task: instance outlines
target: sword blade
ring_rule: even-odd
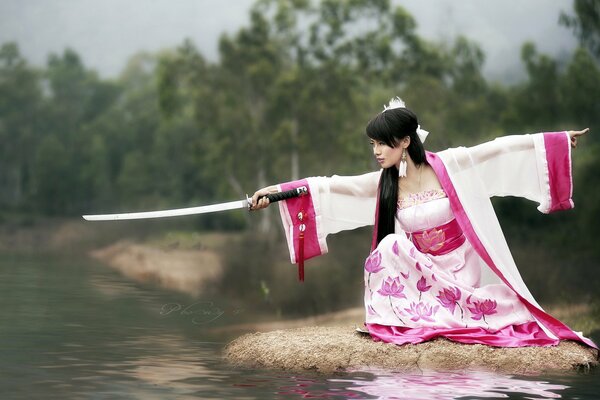
[[[246,199],[224,203],[195,207],[166,210],[128,213],[93,215],[83,215],[83,219],[90,221],[106,221],[123,220],[142,219],[159,218],[209,213],[244,208],[248,208],[248,200]]]

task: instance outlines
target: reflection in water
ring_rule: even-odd
[[[559,398],[561,393],[565,398],[596,399],[600,387],[597,375],[564,375],[545,380],[480,373],[425,373],[421,375],[399,375],[384,371],[353,372],[333,377],[315,374],[232,369],[222,358],[222,347],[227,339],[221,336],[211,337],[205,324],[237,323],[245,314],[236,314],[227,299],[194,299],[155,287],[132,282],[110,270],[78,259],[39,257],[0,258],[0,291],[5,312],[0,313],[0,391],[3,399],[135,398],[140,399],[215,399],[328,398],[332,399],[421,398],[447,399],[460,397],[477,398]],[[222,310],[226,312],[216,320],[211,319]],[[165,304],[176,306],[165,313]],[[204,325],[195,324],[200,316]]]
[[[129,297],[129,298],[138,297],[141,295],[141,291],[131,283],[116,279],[116,277],[112,277],[96,274],[90,276],[88,281],[90,286],[92,287],[102,295],[108,299],[115,299]]]
[[[471,398],[510,398],[545,399],[561,398],[560,394],[555,392],[570,388],[566,385],[553,384],[531,377],[520,378],[498,374],[474,371],[457,373],[427,372],[420,375],[391,373],[390,371],[370,371],[369,373],[356,371],[339,378],[328,378],[318,375],[303,374],[305,376],[279,374],[255,376],[235,383],[234,387],[251,389],[256,393],[258,388],[264,392],[270,387],[274,395],[289,398],[357,399],[408,399],[412,400],[427,399],[441,400]]]
[[[162,386],[177,386],[183,389],[192,389],[191,385],[186,384],[184,380],[200,376],[208,378],[219,376],[201,363],[204,357],[208,355],[206,349],[201,349],[203,344],[211,345],[215,343],[197,342],[188,343],[183,336],[170,334],[157,336],[141,336],[121,343],[120,346],[132,349],[137,349],[143,356],[110,365],[111,368],[104,371],[109,374],[110,370],[118,369],[119,373],[153,385]]]
[[[569,386],[548,383],[544,381],[532,379],[520,379],[512,376],[483,372],[473,371],[456,373],[448,372],[436,372],[430,371],[419,375],[395,374],[387,372],[376,372],[375,378],[371,381],[344,379],[333,380],[339,382],[346,382],[352,385],[353,389],[378,398],[415,400],[422,399],[435,399],[444,400],[464,397],[487,398],[507,398],[509,394],[529,395],[544,399],[551,398],[561,398],[561,395],[554,392],[566,389]]]

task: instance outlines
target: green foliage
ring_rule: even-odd
[[[17,207],[27,204],[32,194],[27,186],[30,176],[29,172],[34,161],[33,149],[40,140],[40,130],[45,121],[42,106],[42,91],[40,85],[40,73],[28,66],[24,58],[22,58],[15,43],[7,43],[0,47],[0,207]]]
[[[332,254],[307,261],[305,268],[306,281],[299,284],[297,266],[289,264],[286,245],[281,241],[273,242],[252,232],[248,232],[238,239],[227,243],[224,253],[224,274],[215,290],[222,294],[238,299],[248,307],[287,317],[293,316],[319,314],[338,310],[350,306],[359,306],[362,300],[363,276],[362,266],[368,250],[370,234],[368,228],[344,233],[331,239],[329,244]]]
[[[595,0],[575,0],[574,5],[575,17],[562,12],[560,18],[560,23],[573,30],[582,45],[586,47],[596,58],[600,58],[600,3]]]
[[[375,169],[364,132],[365,123],[393,96],[400,95],[419,116],[422,126],[433,133],[426,143],[431,150],[474,144],[503,134],[600,126],[599,10],[598,1],[575,0],[574,16],[563,15],[560,22],[573,30],[581,45],[571,56],[558,60],[540,53],[533,44],[524,43],[521,56],[528,75],[524,81],[512,87],[486,81],[482,73],[486,53],[476,43],[463,37],[441,43],[426,40],[417,35],[417,21],[404,9],[386,0],[313,1],[258,0],[251,10],[248,25],[219,39],[219,60],[208,62],[190,40],[159,54],[134,54],[118,80],[105,80],[85,66],[73,49],[49,56],[46,68],[38,69],[29,66],[13,42],[0,47],[0,203],[4,210],[47,215],[78,215],[82,213],[184,206],[238,198],[268,184],[314,175],[356,174]],[[577,232],[581,266],[597,264],[600,250],[593,244],[595,221],[600,221],[599,136],[594,133],[583,139],[575,160],[576,210],[572,215],[541,218],[530,204],[498,203],[501,220],[518,245],[533,237],[559,250],[569,237],[563,227]],[[262,213],[257,219],[235,213],[203,217],[198,227],[234,229],[252,224],[253,231],[275,235],[269,228],[274,213]],[[283,298],[273,271],[266,275],[247,275],[256,290],[256,300]],[[311,292],[326,292],[321,300],[339,304],[325,288],[311,286]],[[285,310],[308,299],[289,295]],[[240,251],[250,251],[254,243],[240,243]],[[256,245],[264,255],[272,249]],[[275,263],[275,259],[261,259],[265,265]],[[254,257],[248,252],[245,261]]]
[[[34,182],[36,190],[34,193],[35,198],[43,207],[40,211],[53,215],[57,214],[60,215],[64,210],[68,208],[66,192],[68,193],[73,174],[70,173],[68,154],[66,147],[54,136],[47,136],[42,141],[37,149],[33,170]]]

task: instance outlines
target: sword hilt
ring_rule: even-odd
[[[272,203],[297,197],[302,196],[308,193],[308,190],[306,186],[302,186],[297,188],[281,192],[267,194],[259,197],[258,200],[259,200],[265,197]],[[252,199],[247,196],[248,208],[249,210],[252,205]]]

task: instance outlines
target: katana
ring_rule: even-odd
[[[245,199],[223,203],[194,207],[165,210],[127,213],[113,214],[87,215],[83,215],[84,219],[90,221],[109,221],[122,220],[145,219],[160,218],[180,216],[211,213],[229,210],[240,209],[250,209],[252,205],[252,200],[246,195]],[[307,194],[308,190],[304,185],[294,189],[282,192],[268,194],[264,196],[260,196],[259,199],[264,197],[268,198],[271,203],[293,198]]]

